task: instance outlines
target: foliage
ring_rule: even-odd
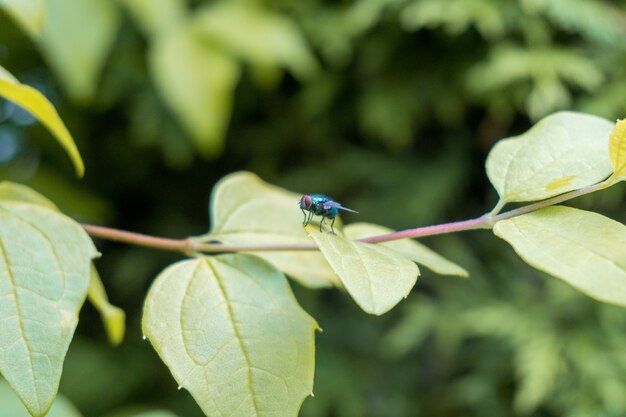
[[[612,119],[623,115],[626,86],[623,11],[612,1],[366,0],[344,3],[262,1],[230,2],[191,0],[146,1],[0,0],[0,62],[22,81],[0,67],[0,94],[30,112],[30,116],[9,102],[0,103],[0,173],[8,179],[26,183],[50,196],[54,203],[26,186],[6,181],[0,184],[3,270],[0,283],[12,301],[2,307],[3,322],[14,324],[0,341],[8,353],[0,359],[0,370],[33,415],[43,415],[53,401],[63,366],[61,388],[86,416],[171,415],[161,407],[186,415],[201,415],[193,400],[173,389],[171,373],[207,414],[262,415],[272,411],[294,416],[313,387],[313,333],[317,325],[295,300],[282,273],[295,280],[294,292],[301,304],[326,330],[317,337],[316,398],[305,401],[300,415],[624,415],[624,311],[588,300],[557,281],[543,281],[494,239],[485,240],[473,234],[460,238],[432,238],[427,242],[466,267],[461,267],[421,244],[404,240],[373,245],[352,240],[389,232],[406,227],[471,216],[493,203],[476,164],[497,137],[526,129],[528,123],[560,109],[577,109]],[[492,229],[530,264],[601,300],[624,305],[624,239],[623,187],[611,187],[624,179],[624,124],[581,113],[558,112],[543,119],[525,133],[497,143],[487,158],[487,173],[500,198],[492,212],[473,220],[472,226]],[[190,259],[170,265],[176,258],[101,242],[100,279],[91,260],[98,254],[73,218],[165,235],[192,234],[204,229],[205,192],[214,183],[210,206],[211,230],[193,241],[194,245],[319,245],[320,251],[258,252],[212,256],[189,251]],[[329,193],[359,210],[365,223],[338,225],[338,235],[302,228],[296,193],[284,189]],[[69,126],[88,166],[82,186],[59,167],[58,152],[34,125],[36,118],[55,136],[82,175],[82,159],[64,124]],[[415,262],[439,274],[473,276],[470,280],[434,280],[426,268],[407,302],[383,317],[362,317],[333,287],[344,289],[365,312],[381,315],[410,293],[418,274]],[[79,311],[87,295],[102,318],[115,352],[91,339],[102,338],[93,309],[83,308],[76,336],[65,359]],[[169,369],[159,366],[147,343],[139,341],[140,306],[154,275],[143,316],[143,330]],[[563,193],[572,197],[608,188],[576,202],[582,209],[554,206]],[[527,201],[533,211],[500,212],[505,205]],[[62,92],[41,64],[33,44],[52,71]],[[247,172],[225,175],[246,168],[283,189]],[[589,211],[599,207],[617,221]],[[1,398],[0,410],[17,400]]]

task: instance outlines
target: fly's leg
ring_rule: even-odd
[[[306,226],[308,225],[313,215],[313,213],[308,213],[308,217],[307,218],[307,213],[304,212],[304,209],[303,211],[305,220],[304,219],[303,225]]]
[[[333,217],[331,224],[331,232],[332,234],[336,234],[333,227],[334,223],[336,219],[336,217]]]
[[[322,226],[324,223],[326,217],[322,216],[322,220],[320,222],[320,232],[322,232]]]
[[[302,213],[303,211],[304,219],[302,224],[305,225],[306,225],[307,221],[307,212],[306,214],[305,210],[301,209]]]

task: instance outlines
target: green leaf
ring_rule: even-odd
[[[9,181],[2,181],[0,184],[0,201],[9,201],[30,203],[46,207],[53,210],[58,211],[58,207],[51,201],[42,195],[27,186]]]
[[[517,253],[529,264],[561,279],[588,295],[598,300],[626,306],[626,226],[596,213],[562,206],[554,206],[531,213],[500,221],[494,225],[494,233],[511,244]]]
[[[107,294],[101,279],[94,265],[92,263],[90,275],[90,282],[88,292],[88,296],[89,300],[98,311],[104,324],[109,341],[112,345],[117,346],[123,341],[125,332],[125,314],[123,310],[109,303]]]
[[[181,261],[167,268],[157,278],[149,291],[144,309],[143,330],[181,387],[189,391],[207,416],[296,416],[304,398],[312,393],[314,362],[314,334],[317,324],[297,303],[283,275],[266,262],[254,256],[240,254]]]
[[[149,59],[152,74],[155,83],[166,104],[179,120],[183,127],[194,140],[199,151],[208,156],[215,156],[221,152],[232,110],[234,89],[239,77],[239,67],[233,59],[209,43],[203,42],[189,27],[183,26],[179,29],[168,31],[165,35],[158,37],[150,52]]]
[[[19,83],[10,73],[0,66],[0,96],[12,101],[22,107],[29,112],[41,122],[55,137],[60,144],[69,155],[75,167],[78,176],[84,175],[84,164],[74,141],[66,127],[53,106],[44,95],[32,87]]]
[[[610,152],[610,156],[614,171],[613,177],[620,179],[626,179],[626,119],[618,120],[613,130],[610,135],[610,144],[609,148]]]
[[[15,394],[15,393],[5,381],[0,380],[0,417],[30,417],[30,414]],[[54,401],[46,417],[83,417],[71,402],[61,395],[58,395]]]
[[[316,243],[322,253],[339,277],[343,285],[354,300],[364,311],[370,314],[381,315],[389,310],[406,297],[413,287],[419,275],[419,270],[416,264],[403,255],[385,246],[355,242],[341,235],[318,231],[316,227],[310,227],[306,228],[309,235]]]
[[[116,36],[120,20],[118,6],[110,0],[48,0],[48,12],[44,28],[40,35],[35,38],[47,60],[68,93],[74,99],[80,101],[88,101],[95,95],[100,73]]]
[[[225,177],[215,185],[211,198],[211,233],[202,240],[216,240],[228,244],[256,245],[261,244],[311,244],[302,226],[303,216],[297,204],[301,196],[266,183],[254,174],[246,172],[238,172]],[[319,251],[285,251],[283,252],[256,252],[255,255],[267,260],[279,269],[304,285],[313,288],[327,287],[340,285],[339,280]]]
[[[8,14],[31,36],[35,36],[41,31],[45,21],[47,0],[0,0],[0,8],[5,9]]]
[[[611,174],[612,168],[607,150],[609,137],[613,125],[605,119],[586,114],[570,112],[558,112],[543,119],[522,135],[499,141],[490,152],[486,163],[487,175],[500,196],[500,205],[510,202],[541,200],[599,182]]]
[[[151,37],[158,36],[179,24],[184,20],[186,12],[186,0],[160,0],[156,8],[153,0],[118,0],[125,6],[144,32]]]
[[[386,247],[395,251],[407,258],[417,263],[425,266],[437,273],[443,275],[454,275],[464,277],[470,276],[465,269],[443,257],[419,242],[413,239],[402,239],[376,244]],[[368,237],[392,233],[394,230],[378,225],[366,223],[354,223],[346,226],[343,231],[346,238],[353,240],[357,240]]]
[[[261,67],[286,67],[296,76],[300,78],[308,78],[318,70],[317,62],[311,53],[302,34],[296,25],[287,17],[256,7],[253,3],[231,2],[217,2],[201,10],[194,19],[194,27],[207,41],[221,46],[223,50],[234,54],[251,63]]]
[[[28,203],[0,200],[0,294],[5,295],[0,308],[0,320],[3,324],[0,340],[0,371],[18,395],[33,416],[44,416],[57,393],[64,358],[78,321],[78,313],[88,291],[90,260],[98,254],[89,237],[79,225],[67,217],[46,207]]]

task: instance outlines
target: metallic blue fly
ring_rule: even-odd
[[[330,197],[320,194],[303,195],[298,203],[304,215],[304,219],[303,224],[304,226],[308,225],[313,215],[318,215],[323,217],[320,223],[320,233],[322,230],[322,226],[326,218],[331,219],[331,230],[333,234],[335,233],[333,226],[339,210],[343,210],[355,213],[359,213],[357,211],[344,207],[340,204],[334,201]]]

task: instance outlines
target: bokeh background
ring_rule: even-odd
[[[613,119],[626,117],[626,8],[621,0],[262,0],[236,1],[160,0],[52,0],[27,2],[47,6],[38,25],[10,7],[0,8],[0,63],[24,82],[41,90],[55,104],[76,140],[87,165],[85,179],[77,180],[65,154],[33,117],[11,104],[0,100],[0,178],[26,183],[54,200],[64,211],[80,221],[169,237],[203,234],[208,228],[208,198],[212,185],[225,174],[240,170],[254,171],[265,180],[297,192],[322,192],[361,212],[343,220],[372,222],[399,229],[473,217],[490,210],[497,199],[484,174],[484,160],[495,140],[522,132],[543,116],[560,109],[580,110]],[[292,284],[298,300],[325,330],[317,336],[315,398],[306,399],[300,414],[305,417],[616,416],[626,416],[626,309],[604,305],[525,265],[506,244],[485,230],[423,240],[431,247],[470,270],[470,280],[437,276],[425,269],[409,298],[383,317],[367,316],[339,290],[314,291]],[[118,348],[109,346],[95,310],[86,304],[66,362],[60,390],[88,417],[121,417],[137,410],[163,408],[190,417],[202,415],[187,392],[177,391],[175,382],[148,343],[141,340],[140,319],[143,298],[154,276],[178,255],[98,241],[103,257],[96,262],[112,300],[129,314],[126,341]],[[625,223],[626,187],[618,187],[574,201],[574,206],[595,210]]]

